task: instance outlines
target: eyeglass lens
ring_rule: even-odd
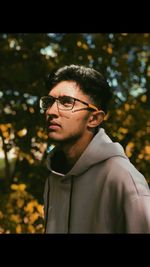
[[[46,96],[48,97],[43,97],[41,100],[41,107],[44,109],[46,109],[50,107],[54,104],[54,103],[56,100],[59,108],[60,109],[65,110],[65,109],[69,110],[67,109],[72,109],[74,105],[74,101],[75,102],[73,98],[68,96],[61,96],[57,98],[55,98],[51,96]]]

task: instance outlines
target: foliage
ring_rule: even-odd
[[[44,230],[43,225],[44,214],[43,211],[43,207],[42,205],[38,203],[38,201],[33,198],[33,196],[26,191],[26,185],[24,184],[12,184],[11,187],[11,192],[6,196],[1,195],[2,202],[0,204],[0,233],[43,233]],[[4,207],[6,208],[4,211]]]

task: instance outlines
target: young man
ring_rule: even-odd
[[[70,65],[59,69],[50,79],[49,84],[49,95],[41,98],[40,106],[45,110],[47,123],[48,135],[51,142],[55,147],[48,156],[48,166],[50,173],[45,185],[44,200],[46,227],[46,233],[150,233],[150,191],[147,182],[141,173],[131,164],[122,147],[119,143],[113,143],[100,125],[104,119],[107,109],[106,103],[111,99],[111,91],[106,81],[100,73],[93,69],[75,65]]]

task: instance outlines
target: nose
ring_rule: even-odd
[[[58,114],[58,112],[57,101],[56,101],[51,105],[53,106],[48,107],[47,111],[46,109],[46,114],[50,115],[53,114]]]

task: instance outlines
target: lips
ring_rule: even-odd
[[[55,122],[49,122],[48,125],[48,129],[57,129],[61,127],[61,125]]]

